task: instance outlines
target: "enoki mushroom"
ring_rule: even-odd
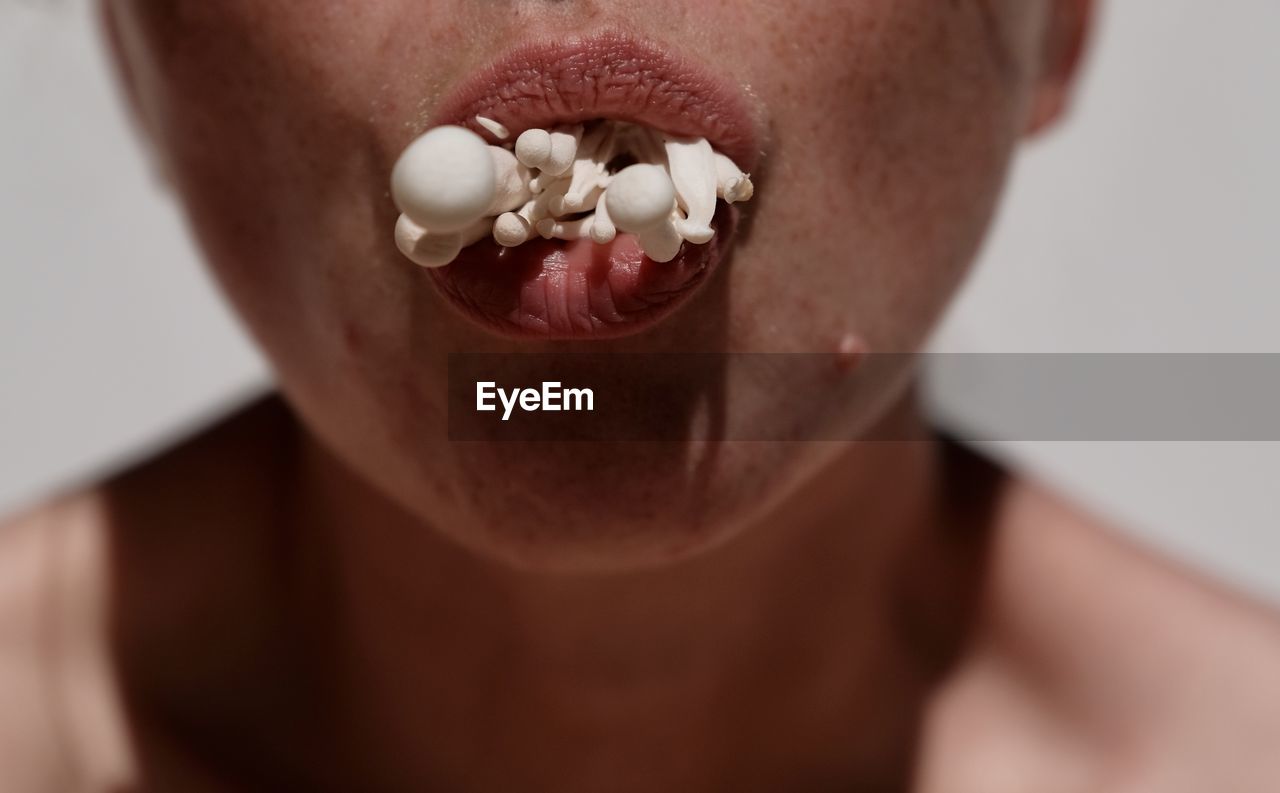
[[[706,244],[714,235],[712,220],[718,198],[730,204],[752,198],[752,180],[725,155],[715,151],[706,139],[671,136],[636,124],[601,119],[590,124],[526,130],[514,142],[494,147],[463,126],[443,126],[432,129],[411,143],[400,157],[392,173],[392,196],[401,213],[396,229],[396,244],[409,259],[424,267],[441,267],[453,261],[463,248],[491,235],[500,246],[515,247],[537,237],[567,240],[587,238],[598,244],[608,244],[621,231],[635,234],[644,253],[658,263],[674,259],[684,242]],[[500,140],[511,137],[505,126],[478,116],[476,122]]]

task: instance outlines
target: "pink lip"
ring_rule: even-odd
[[[733,85],[647,44],[619,34],[607,34],[565,43],[525,45],[492,64],[445,99],[436,116],[436,123],[465,125],[496,143],[474,120],[479,114],[506,125],[513,139],[526,129],[605,118],[639,123],[674,134],[704,137],[749,172],[759,159],[757,125],[745,95]],[[656,263],[644,256],[632,234],[622,234],[609,246],[581,241],[536,240],[507,250],[487,240],[469,247],[448,267],[427,271],[451,304],[488,329],[508,337],[546,339],[617,337],[643,331],[671,313],[690,297],[724,257],[732,243],[738,210],[721,205],[716,217],[717,234],[708,245],[686,245],[672,262]]]

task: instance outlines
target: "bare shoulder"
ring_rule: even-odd
[[[104,509],[100,489],[92,488],[39,505],[0,524],[0,703],[0,789],[17,793],[39,793],[83,790],[90,773],[103,780],[118,779],[121,757],[118,703],[114,699],[105,634],[107,630],[105,609],[108,568]]]
[[[983,625],[973,650],[938,698],[930,716],[929,739],[943,761],[963,770],[974,782],[946,790],[1020,791],[1033,779],[1037,790],[1177,793],[1210,790],[1268,793],[1280,789],[1280,757],[1275,749],[1280,730],[1280,613],[1138,544],[1097,516],[1033,482],[1014,479],[1006,486],[994,523]]]
[[[172,626],[206,629],[188,613],[218,595],[219,581],[234,579],[229,549],[236,549],[228,526],[246,526],[239,535],[252,535],[254,510],[263,511],[272,491],[274,465],[288,442],[289,427],[280,405],[264,401],[218,421],[147,460],[97,484],[46,501],[10,518],[0,518],[0,791],[7,793],[57,793],[124,789],[133,772],[122,692],[122,660],[131,650],[130,636],[161,636],[166,643],[175,637]]]
[[[105,517],[104,500],[100,487],[93,487],[55,498],[0,521],[0,652],[10,661],[22,654],[36,656],[58,639],[45,629],[52,610],[64,604],[69,594],[91,594],[105,561],[104,534]],[[6,664],[1,670],[14,672],[16,665]],[[0,676],[0,687],[12,682],[6,677]]]

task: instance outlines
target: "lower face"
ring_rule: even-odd
[[[671,409],[687,416],[708,410],[721,418],[724,437],[764,436],[796,442],[720,443],[693,436],[661,443],[450,443],[445,419],[449,352],[834,352],[851,342],[874,353],[916,351],[967,268],[987,226],[1033,90],[1026,65],[1043,4],[1014,0],[901,0],[693,3],[665,0],[607,3],[590,0],[340,0],[323,4],[174,0],[106,0],[139,108],[217,277],[273,363],[285,393],[314,434],[363,477],[448,536],[483,553],[530,566],[633,565],[677,558],[717,543],[750,524],[838,452],[840,444],[807,443],[814,437],[854,437],[901,394],[904,372],[889,371],[805,394],[802,401],[732,357],[673,390]],[[397,214],[388,190],[391,167],[407,143],[443,118],[463,85],[521,46],[596,39],[614,36],[657,51],[720,83],[743,111],[724,135],[750,141],[756,194],[732,230],[723,222],[718,261],[662,317],[604,333],[513,336],[460,311],[437,275],[403,259],[392,240]]]

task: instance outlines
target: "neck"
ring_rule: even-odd
[[[932,678],[960,638],[931,630],[918,616],[955,624],[931,597],[963,607],[946,587],[924,592],[911,582],[969,581],[967,554],[947,555],[942,525],[936,442],[855,443],[770,515],[718,550],[671,567],[612,575],[535,574],[488,562],[453,546],[366,486],[317,446],[306,449],[300,491],[302,522],[324,539],[311,560],[327,597],[307,600],[319,657],[329,658],[324,674],[335,722],[352,727],[340,740],[409,789],[488,790],[821,789],[854,783],[895,785],[907,773],[913,733]],[[948,568],[923,575],[918,566],[940,560]]]

